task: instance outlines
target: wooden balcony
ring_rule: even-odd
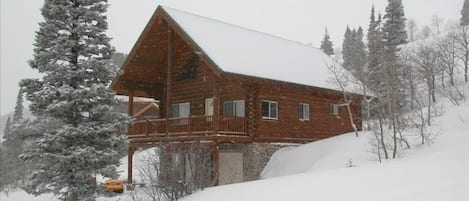
[[[136,120],[129,127],[127,133],[131,143],[143,143],[167,141],[176,142],[183,141],[206,140],[225,141],[236,140],[238,139],[244,141],[248,140],[249,136],[247,132],[247,127],[246,118],[242,117],[225,117],[221,116],[217,122],[213,116],[193,116],[189,117],[183,118],[155,119]]]

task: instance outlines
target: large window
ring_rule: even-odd
[[[300,103],[299,106],[299,120],[304,121],[306,121],[310,120],[310,115],[309,104],[305,103]]]
[[[184,102],[186,103],[182,103],[172,104],[172,116],[170,117],[176,118],[180,118],[189,117],[190,113],[190,103],[188,102]]]
[[[275,101],[263,100],[262,103],[262,118],[265,119],[278,119],[278,103]]]
[[[225,101],[223,104],[223,116],[232,117],[244,117],[245,115],[245,101],[243,100],[236,100],[234,101]]]

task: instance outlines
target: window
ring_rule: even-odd
[[[339,115],[339,105],[337,104],[331,104],[330,107],[330,113],[337,116]]]
[[[262,103],[262,118],[265,119],[278,119],[278,103],[275,101],[263,100]]]
[[[299,120],[303,121],[307,121],[310,120],[310,117],[309,104],[304,103],[300,103],[299,106]]]
[[[234,101],[225,101],[223,104],[223,116],[234,117],[244,117],[245,115],[245,101],[243,100],[236,100]]]
[[[172,104],[172,116],[170,117],[176,118],[180,118],[189,117],[190,113],[190,103],[188,102],[184,102],[186,103],[182,103]]]

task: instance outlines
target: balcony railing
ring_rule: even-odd
[[[218,121],[214,121],[213,116],[190,116],[192,117],[161,119],[156,119],[136,120],[129,127],[128,132],[129,138],[135,138],[152,136],[153,137],[178,136],[191,136],[217,134],[230,135],[238,135],[247,136],[247,132],[246,119],[243,117],[225,117],[221,116]],[[218,122],[218,131],[215,130],[216,126]]]

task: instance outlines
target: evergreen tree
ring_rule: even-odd
[[[371,12],[370,21],[367,35],[368,57],[368,65],[367,69],[369,73],[368,82],[368,87],[377,94],[379,86],[382,86],[382,78],[383,80],[381,65],[382,50],[383,50],[382,44],[381,34],[382,36],[381,29],[381,15],[379,15],[377,19],[375,16],[375,9],[373,5]]]
[[[396,54],[399,50],[398,46],[407,43],[406,20],[402,3],[402,0],[388,0],[388,5],[385,9],[386,13],[383,18],[384,18],[383,31],[383,39],[387,56],[394,57],[389,59],[395,59]]]
[[[18,91],[17,100],[13,117],[13,121],[16,122],[18,122],[23,119],[23,108],[24,110],[23,103],[23,93],[21,89]]]
[[[321,45],[320,49],[329,56],[334,55],[333,44],[330,40],[330,37],[326,28],[325,33],[323,40],[321,41]]]
[[[382,28],[383,34],[382,34],[384,49],[383,56],[384,74],[386,97],[388,113],[393,132],[393,158],[397,158],[397,141],[398,139],[397,134],[401,132],[400,117],[401,113],[402,101],[404,98],[404,93],[403,93],[405,86],[402,86],[405,82],[403,77],[405,76],[403,72],[402,66],[399,62],[397,54],[399,50],[399,46],[407,42],[407,36],[405,23],[406,19],[404,13],[403,5],[401,0],[388,0],[388,4],[385,10],[386,14],[383,16],[385,21]]]
[[[111,59],[113,66],[113,70],[116,75],[117,75],[119,71],[124,63],[127,56],[126,54],[118,52],[116,52],[112,55]]]
[[[460,24],[461,26],[465,26],[469,25],[469,0],[465,0],[464,3],[463,7],[461,11],[461,14],[462,16],[460,20]]]
[[[353,34],[351,29],[347,26],[344,36],[344,40],[342,45],[342,49],[343,67],[348,70],[349,70],[352,68],[353,46]]]
[[[352,72],[355,77],[360,81],[364,81],[365,77],[366,77],[365,72],[365,66],[367,62],[367,57],[365,47],[365,45],[363,41],[364,33],[363,35],[363,30],[360,26],[356,31],[352,31],[353,39],[352,47],[353,51],[351,52],[352,54]]]
[[[36,118],[30,126],[37,138],[33,141],[32,146],[25,151],[22,158],[29,161],[37,160],[42,162],[37,169],[31,176],[26,189],[29,193],[40,194],[47,192],[53,192],[61,200],[93,200],[99,190],[95,184],[89,182],[91,177],[97,174],[105,176],[115,175],[115,170],[119,163],[120,154],[125,148],[125,136],[116,136],[115,129],[120,122],[128,120],[126,116],[113,112],[112,107],[118,103],[108,86],[112,78],[109,62],[114,49],[109,44],[110,39],[105,33],[107,26],[105,13],[108,5],[106,0],[46,0],[41,10],[44,22],[39,23],[39,31],[37,32],[33,58],[30,62],[30,66],[43,74],[42,79],[26,79],[21,81],[21,86],[31,104],[29,108]]]
[[[10,137],[11,133],[11,120],[10,116],[8,116],[4,129],[3,138],[6,140],[12,137]]]

